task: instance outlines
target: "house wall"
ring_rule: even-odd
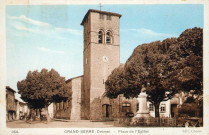
[[[6,106],[8,111],[16,111],[16,107],[15,98],[14,92],[7,90],[6,93],[6,99],[7,103]]]
[[[12,120],[16,119],[16,111],[17,107],[16,109],[15,94],[14,96],[15,92],[14,91],[6,88],[6,112],[7,110],[6,115],[7,116],[6,119],[8,120]]]
[[[103,104],[107,104],[111,105],[111,109],[112,109],[111,111],[110,118],[127,117],[126,116],[127,111],[123,111],[123,103],[130,103],[131,107],[130,105],[130,111],[128,111],[134,113],[134,117],[136,114],[138,109],[137,108],[138,105],[136,104],[139,104],[138,100],[135,98],[126,99],[122,94],[120,95],[115,99],[109,99],[109,101]],[[167,100],[169,101],[164,101],[160,103],[159,109],[160,117],[171,117],[171,100]],[[155,108],[153,105],[153,111],[150,111],[150,114],[152,117],[155,117]],[[165,111],[161,111],[161,107],[164,103],[165,107]],[[149,104],[151,104],[151,102],[147,102],[147,108],[150,110],[149,108]],[[103,100],[104,98],[102,99],[102,103],[104,102]],[[103,118],[105,117],[103,114]],[[107,100],[106,98],[105,100]]]
[[[48,111],[50,118],[54,118],[54,112],[53,114],[54,106],[52,102],[48,107]]]
[[[19,120],[20,119],[19,115],[20,115],[19,111],[20,113],[20,108],[19,101],[16,101],[16,109],[17,107],[16,112],[16,120]]]

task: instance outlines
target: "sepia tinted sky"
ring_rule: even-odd
[[[73,77],[78,76],[83,74],[83,28],[80,24],[88,9],[99,9],[99,5],[76,5],[42,6],[33,5],[29,6],[6,6],[6,25],[7,59],[7,85],[17,90],[16,82],[25,78],[29,70],[33,71],[33,70],[45,68],[49,69],[53,68],[61,74],[59,75],[66,77],[66,79]],[[203,5],[188,5],[183,5],[102,5],[102,10],[122,14],[120,21],[120,62],[124,64],[134,50],[134,48],[143,43],[147,43],[158,40],[163,40],[170,37],[177,37],[185,30],[189,28],[198,27],[204,28]]]

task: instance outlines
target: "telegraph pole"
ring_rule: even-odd
[[[101,12],[102,5],[103,4],[99,3],[100,10]]]

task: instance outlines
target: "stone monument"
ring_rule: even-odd
[[[136,114],[135,118],[147,117],[151,117],[149,111],[149,109],[147,107],[147,99],[146,88],[145,90],[144,86],[142,86],[141,92],[138,96],[137,101],[138,99],[139,105],[138,112]]]

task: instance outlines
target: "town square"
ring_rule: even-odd
[[[7,86],[5,87],[6,95],[6,124],[8,128],[103,128],[128,127],[203,127],[203,36],[204,18],[202,5],[193,5],[189,4],[181,5],[104,5],[100,3],[99,5],[58,5],[54,6],[44,5],[40,6],[34,5],[26,6],[22,5],[14,6],[7,6],[6,14],[7,46]],[[108,133],[110,132],[101,130],[95,132]],[[182,10],[186,11],[184,13],[180,12]]]

